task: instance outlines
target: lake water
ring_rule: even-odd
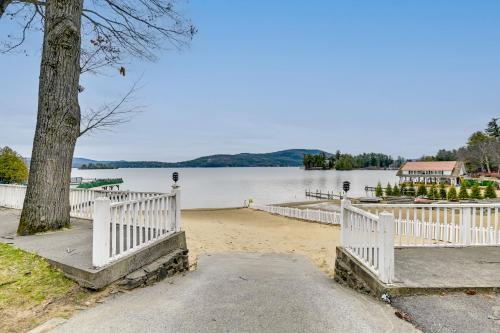
[[[151,169],[76,170],[72,169],[72,177],[79,176],[87,178],[123,178],[124,182],[119,188],[126,190],[164,192],[169,191],[172,185],[171,176],[174,171],[179,172],[180,178],[179,184],[182,191],[182,208],[217,208],[242,206],[245,200],[252,199],[257,203],[265,204],[307,200],[305,193],[305,189],[340,192],[342,185],[342,181],[351,181],[351,189],[348,196],[365,196],[364,186],[375,186],[380,181],[383,185],[397,182],[396,171],[392,170],[314,171],[307,171],[297,167],[281,168],[191,168],[171,169],[167,168]]]

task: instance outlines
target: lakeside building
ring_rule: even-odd
[[[443,183],[453,185],[460,185],[460,177],[466,175],[466,170],[463,162],[457,161],[423,161],[421,162],[406,162],[399,170],[397,174],[400,180],[400,183],[409,182],[430,184],[434,183],[436,184]]]

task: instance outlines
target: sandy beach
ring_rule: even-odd
[[[306,256],[324,272],[333,277],[335,260],[335,248],[340,242],[340,230],[338,226],[325,225],[296,220],[249,209],[221,209],[219,210],[186,210],[182,212],[183,228],[186,232],[188,247],[190,251],[190,262],[195,265],[199,255],[203,253],[234,252],[258,252],[281,253],[294,253]]]

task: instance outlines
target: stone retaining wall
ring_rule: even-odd
[[[341,247],[337,247],[336,250],[335,275],[334,279],[338,283],[345,285],[355,290],[372,296],[379,297],[386,292],[385,286],[379,282],[376,276],[365,268],[363,266],[358,260],[348,253]]]
[[[188,250],[179,249],[174,251],[171,253],[158,259],[147,265],[129,274],[118,283],[125,289],[131,289],[146,285],[150,285],[178,273],[184,272],[189,269],[188,254]]]

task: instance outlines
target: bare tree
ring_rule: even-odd
[[[138,88],[138,82],[135,82],[131,88],[118,100],[114,102],[105,104],[96,109],[90,109],[87,113],[82,114],[80,134],[79,137],[99,130],[110,130],[115,126],[129,122],[131,120],[132,116],[142,111],[142,106],[138,105],[134,103],[134,96]]]
[[[175,2],[166,0],[81,0],[0,0],[0,19],[7,17],[18,19],[21,25],[19,36],[10,36],[3,46],[3,52],[9,52],[21,48],[29,31],[37,29],[43,31],[43,42],[39,80],[39,92],[37,124],[34,138],[28,187],[18,230],[21,235],[62,228],[70,224],[69,188],[72,159],[77,138],[82,134],[80,109],[77,95],[82,89],[78,81],[82,72],[96,72],[108,66],[120,64],[124,56],[138,57],[154,61],[156,53],[166,45],[170,48],[180,49],[189,42],[196,30],[176,9]],[[114,107],[109,105],[97,110],[87,119],[82,133],[119,123],[127,97]],[[120,73],[125,76],[125,68],[120,65]]]
[[[477,131],[470,136],[466,146],[461,148],[457,152],[458,159],[465,161],[469,169],[474,172],[480,171],[483,172],[491,173],[491,169],[500,163],[500,141],[493,137],[487,135],[481,131]]]
[[[488,145],[487,150],[488,150],[488,154],[490,157],[490,161],[492,165],[496,166],[497,170],[497,173],[500,174],[500,138],[495,138],[488,141]]]

